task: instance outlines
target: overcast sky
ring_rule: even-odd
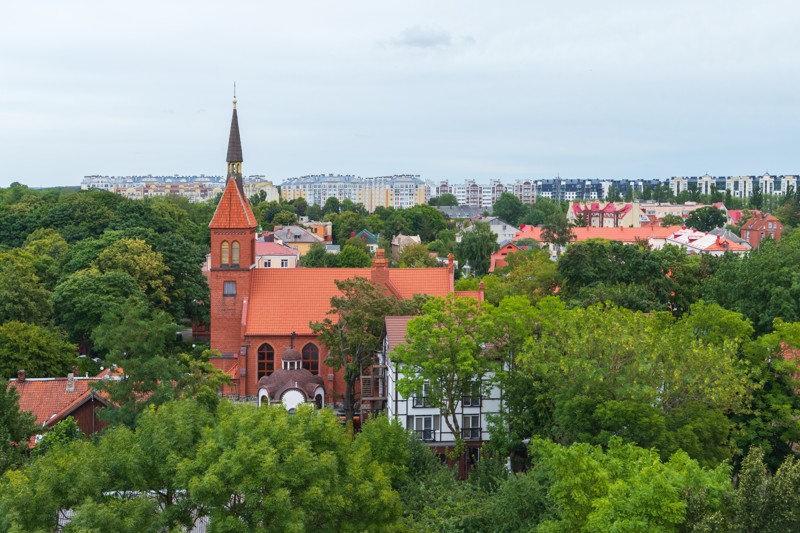
[[[491,1],[200,1],[4,1],[0,21],[0,186],[16,180],[32,186],[78,184],[85,174],[224,174],[233,82],[237,82],[245,174],[263,174],[275,180],[316,173],[346,173],[364,176],[413,173],[432,180],[545,178],[554,176],[592,178],[664,178],[674,175],[800,173],[798,122],[800,111],[800,3],[789,1]]]

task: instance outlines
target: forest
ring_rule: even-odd
[[[420,301],[399,360],[464,386],[495,381],[503,385],[505,410],[492,420],[492,437],[467,479],[462,481],[414,435],[382,416],[364,423],[359,432],[341,424],[333,410],[288,412],[222,400],[216,393],[227,377],[209,365],[209,347],[182,342],[174,332],[207,317],[208,288],[200,271],[208,246],[208,223],[216,206],[167,197],[134,202],[102,191],[35,190],[16,184],[0,191],[0,340],[0,378],[11,378],[23,366],[30,377],[63,376],[75,365],[89,374],[118,363],[130,378],[101,385],[115,405],[104,413],[111,427],[87,439],[69,419],[53,427],[32,450],[21,444],[40,431],[18,407],[15,390],[0,388],[0,531],[54,531],[70,516],[64,531],[170,531],[188,529],[207,518],[209,531],[760,531],[800,531],[800,395],[800,275],[800,232],[796,232],[796,198],[760,200],[774,203],[787,227],[780,242],[767,241],[744,257],[687,255],[680,250],[598,241],[575,243],[554,263],[537,242],[509,257],[509,266],[491,274],[479,270],[457,281],[457,290],[485,289],[484,305],[455,298]],[[349,235],[364,228],[382,235],[420,234],[427,252],[452,253],[476,266],[497,247],[492,233],[480,226],[456,243],[457,227],[432,206],[367,213],[358,205],[330,201],[323,206],[253,200],[254,210],[265,228],[305,215],[332,221],[336,243],[361,249]],[[525,207],[505,198],[495,209],[512,223],[563,224],[563,206],[549,200]],[[435,345],[453,347],[449,365],[426,366],[418,356]],[[416,254],[395,267],[425,266],[424,254]],[[367,306],[357,311],[373,318],[381,313]]]

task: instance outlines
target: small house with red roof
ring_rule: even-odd
[[[49,429],[59,422],[69,417],[74,418],[78,426],[84,434],[89,435],[101,431],[108,424],[99,418],[98,412],[108,405],[108,400],[101,394],[94,390],[94,385],[103,380],[115,379],[108,369],[93,377],[81,377],[77,375],[77,367],[65,377],[43,378],[27,378],[23,370],[19,371],[17,378],[9,380],[8,387],[16,390],[19,397],[19,409],[34,414],[36,424]]]
[[[501,244],[499,249],[490,256],[490,266],[488,272],[492,273],[499,269],[506,267],[508,263],[506,258],[509,254],[517,252],[522,249],[519,245],[509,240]]]
[[[297,249],[291,248],[275,242],[265,242],[258,240],[256,242],[256,268],[295,268],[298,264],[300,253]]]
[[[741,236],[750,243],[752,248],[758,248],[762,240],[769,238],[776,241],[780,239],[784,225],[773,215],[766,213],[754,213],[744,224],[741,229]]]

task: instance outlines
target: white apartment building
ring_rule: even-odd
[[[328,198],[333,197],[341,201],[348,199],[355,203],[361,203],[371,213],[378,207],[408,208],[417,205],[427,203],[430,196],[430,187],[418,175],[401,175],[370,177],[365,178],[349,175],[337,175],[329,174],[291,178],[281,183],[281,199],[291,200],[301,197],[305,198],[308,203],[323,206]]]
[[[203,202],[215,198],[217,194],[222,194],[227,180],[222,176],[207,176],[202,174],[198,176],[155,176],[151,175],[139,176],[101,176],[97,175],[85,176],[81,182],[81,190],[99,189],[114,193],[130,199],[139,199],[166,196],[182,196],[193,202]],[[278,189],[262,175],[254,175],[243,178],[243,189],[247,197],[264,192],[266,201],[275,201],[279,199]]]
[[[438,408],[432,406],[428,400],[426,392],[429,385],[423,385],[422,393],[409,399],[397,392],[397,384],[402,375],[402,370],[391,358],[392,351],[405,340],[407,323],[414,317],[386,317],[386,332],[382,349],[378,356],[378,365],[373,367],[369,385],[366,388],[362,377],[362,412],[366,401],[380,401],[386,414],[392,419],[398,420],[404,428],[417,434],[421,440],[441,451],[455,444],[455,439]],[[490,438],[488,428],[487,415],[500,413],[502,406],[502,393],[499,387],[495,385],[490,388],[488,394],[482,394],[481,387],[476,384],[474,393],[461,399],[457,410],[458,422],[461,429],[462,436],[470,451],[470,459],[477,460],[481,444]],[[364,397],[365,390],[372,396]]]

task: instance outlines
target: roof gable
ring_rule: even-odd
[[[247,199],[242,194],[234,178],[229,178],[225,189],[208,228],[215,229],[225,229],[229,228],[244,229],[255,229],[258,225],[254,214]]]

